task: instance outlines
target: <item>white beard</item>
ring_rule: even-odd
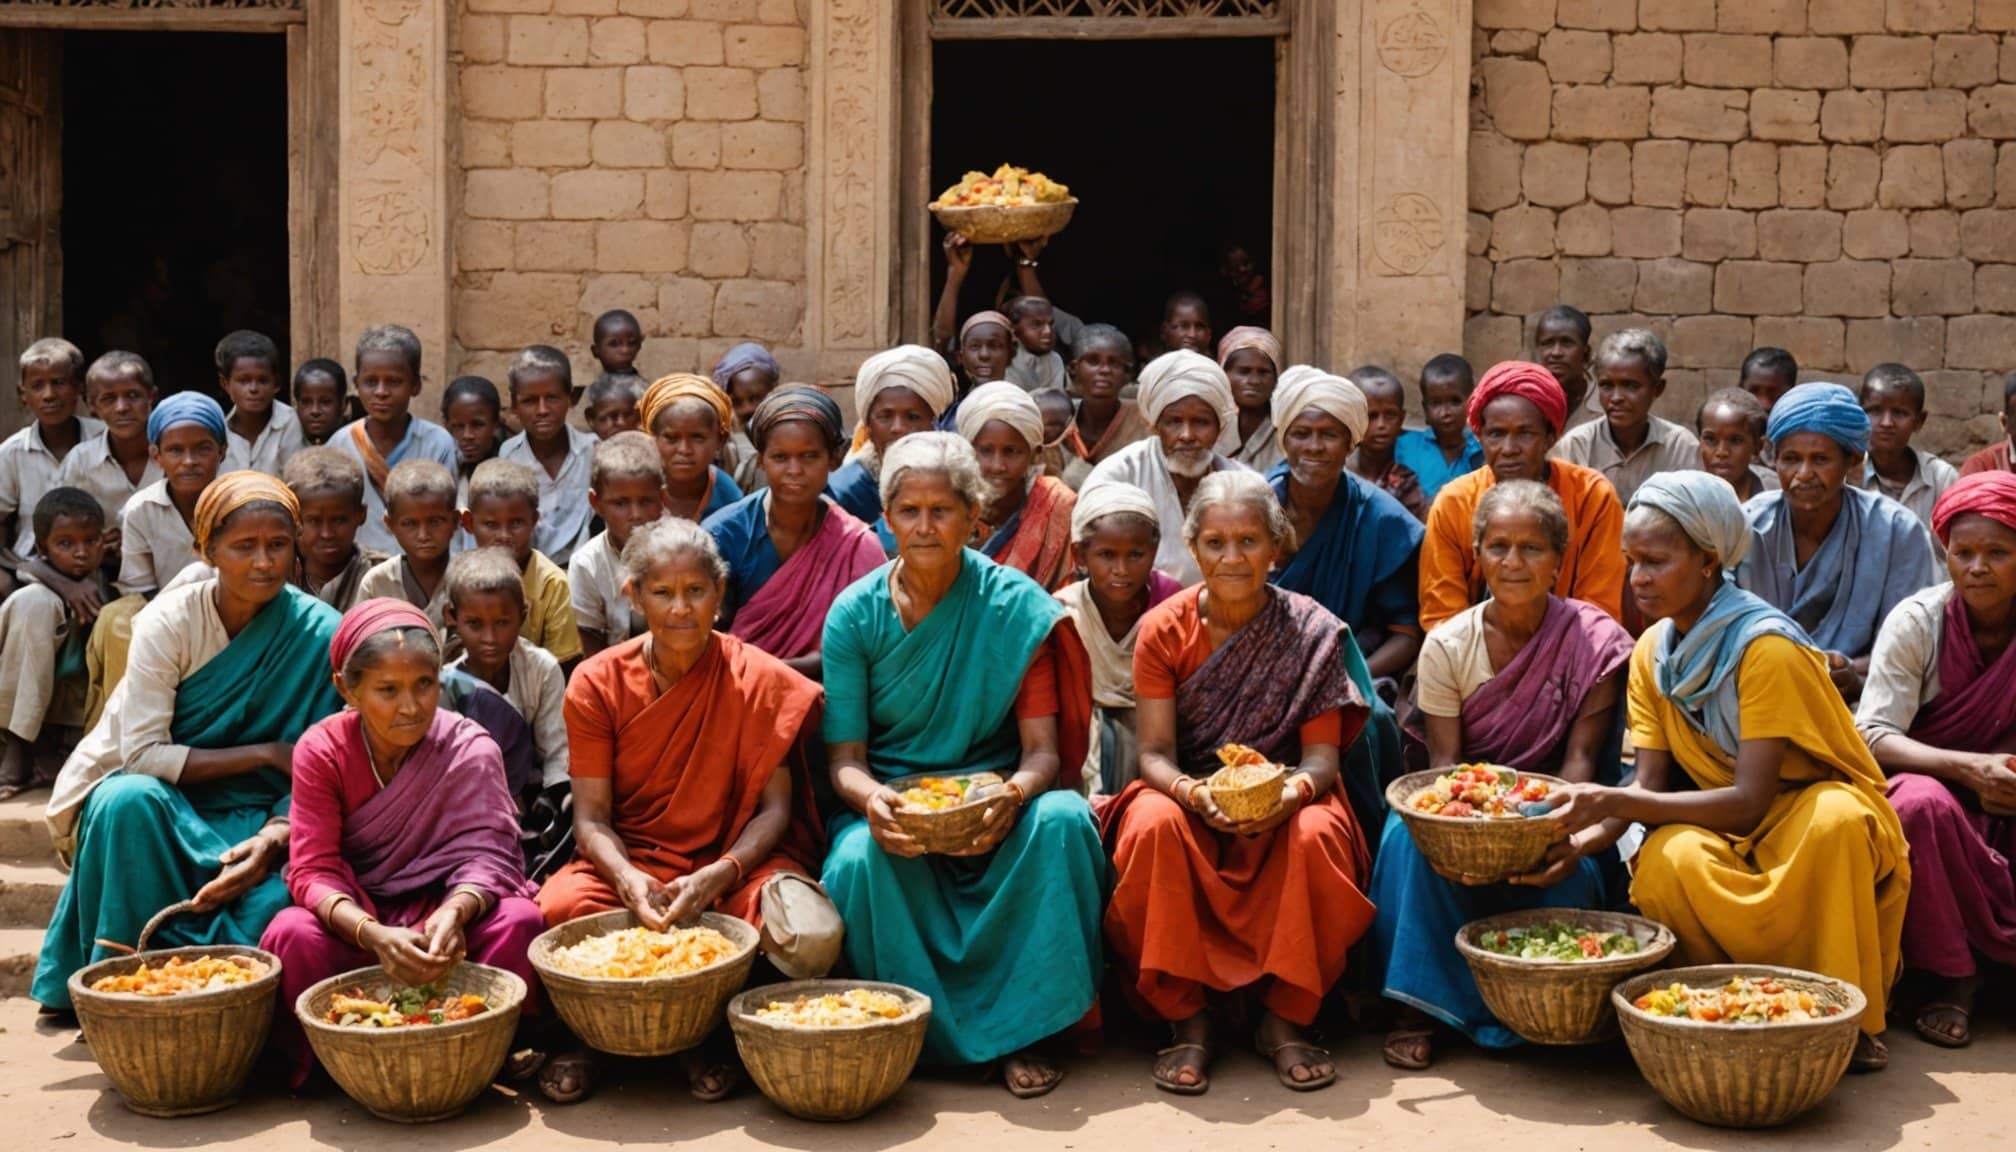
[[[1165,463],[1172,475],[1189,479],[1201,478],[1211,471],[1213,463],[1213,455],[1209,450],[1200,449],[1193,452],[1175,454],[1163,453]]]

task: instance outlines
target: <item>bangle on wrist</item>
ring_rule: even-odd
[[[362,940],[363,933],[368,926],[379,923],[375,917],[366,914],[359,921],[353,930],[353,943],[361,950],[368,950]]]
[[[1301,803],[1306,806],[1316,798],[1317,792],[1314,780],[1307,773],[1298,773],[1291,777],[1291,783],[1296,789],[1301,798]]]
[[[1018,807],[1027,805],[1028,795],[1020,784],[1012,779],[1004,782],[1002,786],[1004,790],[1012,790]]]
[[[724,862],[733,866],[735,873],[733,884],[741,884],[746,874],[745,865],[731,852],[723,854],[720,858],[720,862]]]

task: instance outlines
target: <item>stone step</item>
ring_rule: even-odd
[[[41,929],[49,923],[67,875],[52,862],[35,864],[0,863],[0,929],[27,928]]]
[[[43,863],[53,861],[51,837],[43,814],[49,799],[48,789],[38,789],[0,802],[0,860],[15,862]]]
[[[0,999],[28,996],[44,934],[41,929],[27,928],[0,928]]]

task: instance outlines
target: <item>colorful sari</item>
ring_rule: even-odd
[[[1826,539],[1801,569],[1797,563],[1792,516],[1782,491],[1762,493],[1744,506],[1757,541],[1736,569],[1736,584],[1797,621],[1822,651],[1839,652],[1854,660],[1870,653],[1878,626],[1903,599],[1941,578],[1928,529],[1907,509],[1877,492],[1844,487],[1841,511]]]
[[[709,517],[705,524],[730,568],[724,605],[732,616],[729,632],[784,660],[817,653],[827,609],[847,586],[886,562],[881,544],[873,530],[827,499],[816,530],[787,561],[781,559],[769,532],[767,521],[768,495],[759,492]]]
[[[822,878],[848,924],[845,955],[856,976],[902,983],[930,995],[933,1007],[924,1056],[935,1063],[983,1063],[1022,1049],[1079,1021],[1094,1003],[1100,972],[1099,918],[1107,865],[1088,807],[1076,793],[1057,790],[1029,798],[1003,842],[987,857],[891,857],[874,842],[865,819],[850,811],[837,816]],[[844,591],[828,616],[823,647],[827,707],[823,726],[828,744],[866,741],[871,771],[882,780],[915,772],[1012,771],[1021,754],[1016,712],[1023,676],[1063,614],[1063,607],[1028,578],[966,549],[961,573],[944,599],[913,629],[906,630],[890,596],[887,569],[879,569]]]
[[[980,530],[986,537],[979,550],[1002,566],[1023,572],[1051,592],[1062,586],[1070,577],[1070,522],[1077,494],[1057,478],[1041,475],[1028,492],[1023,506],[1004,523],[990,531],[983,525]]]
[[[1334,498],[1296,554],[1271,577],[1277,586],[1312,597],[1349,625],[1361,650],[1377,650],[1395,625],[1419,631],[1418,557],[1425,529],[1395,498],[1348,471],[1341,473]],[[1289,495],[1289,473],[1284,463],[1268,473],[1268,480],[1285,508]]]

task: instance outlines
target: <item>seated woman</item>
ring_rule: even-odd
[[[980,551],[1000,565],[1025,573],[1047,590],[1059,589],[1069,576],[1071,514],[1078,496],[1060,480],[1031,468],[1044,441],[1043,412],[1022,386],[1000,380],[975,389],[961,402],[957,432],[972,445],[991,495],[974,530]]]
[[[365,600],[345,615],[328,652],[336,686],[349,708],[321,721],[301,737],[294,754],[291,852],[284,879],[294,903],[268,924],[259,944],[282,960],[281,1003],[290,1006],[308,987],[336,974],[377,963],[403,985],[418,986],[437,980],[464,958],[512,972],[536,987],[526,948],[545,927],[523,867],[515,811],[498,745],[477,723],[441,707],[441,643],[425,613],[398,599]],[[274,1038],[289,1062],[292,1086],[304,1085],[315,1063],[305,1035],[291,1013],[280,1013]]]
[[[931,349],[916,345],[903,345],[869,357],[856,373],[853,401],[859,415],[849,459],[831,475],[825,494],[864,524],[879,525],[883,513],[880,479],[886,454],[897,441],[910,434],[930,430],[955,401],[955,384],[945,360]],[[893,540],[883,538],[884,551],[893,550]]]
[[[1158,1054],[1151,1074],[1157,1087],[1186,1096],[1203,1093],[1215,1047],[1209,1002],[1217,995],[1251,990],[1264,1008],[1253,1041],[1284,1087],[1301,1092],[1321,1088],[1335,1080],[1335,1064],[1307,1033],[1323,1000],[1344,971],[1348,951],[1372,925],[1374,908],[1359,889],[1370,869],[1369,849],[1340,787],[1340,752],[1356,741],[1371,712],[1345,667],[1348,627],[1310,598],[1269,586],[1266,578],[1292,530],[1264,478],[1244,471],[1208,475],[1197,488],[1183,531],[1204,579],[1148,613],[1135,650],[1135,679],[1142,776],[1101,813],[1118,878],[1104,925],[1135,1000],[1172,1026],[1172,1044]],[[1276,813],[1253,823],[1234,822],[1217,807],[1202,780],[1219,766],[1218,750],[1230,742],[1245,745],[1289,769]]]
[[[215,575],[164,591],[134,620],[127,668],[101,718],[73,752],[59,775],[46,813],[56,849],[72,866],[44,942],[31,994],[48,1009],[69,1009],[68,976],[121,946],[135,947],[142,927],[159,910],[193,897],[198,910],[168,920],[152,939],[155,945],[253,944],[289,899],[277,868],[287,855],[291,744],[313,723],[343,707],[325,666],[339,617],[332,608],[291,585],[298,512],[296,498],[278,479],[241,470],[210,483],[195,507],[194,540]]]
[[[766,481],[764,489],[714,514],[703,523],[730,569],[723,603],[731,634],[779,658],[812,680],[821,677],[819,646],[826,612],[842,590],[886,561],[875,532],[824,495],[831,469],[839,462],[843,419],[839,405],[820,389],[794,384],[771,393],[751,413],[747,424]]]
[[[1924,524],[1903,505],[1855,484],[1861,478],[1872,424],[1852,391],[1838,384],[1813,382],[1790,389],[1771,409],[1767,429],[1781,490],[1761,493],[1743,506],[1757,541],[1734,572],[1737,585],[1794,619],[1826,657],[1830,676],[1845,700],[1859,699],[1878,625],[1906,598],[1934,583],[1938,574],[1932,540]]]
[[[900,548],[896,564],[850,587],[833,606],[825,630],[826,733],[833,787],[847,810],[834,820],[823,880],[847,922],[846,959],[855,975],[916,987],[933,1000],[923,1057],[935,1063],[975,1064],[1001,1060],[1004,1084],[1018,1098],[1048,1093],[1062,1074],[1032,1046],[1079,1021],[1093,1005],[1101,969],[1099,923],[1107,865],[1087,803],[1073,791],[1059,787],[1060,745],[1053,659],[1044,648],[1064,609],[1031,580],[964,547],[988,494],[971,447],[954,434],[922,433],[896,444],[885,461],[882,494]],[[991,771],[1009,778],[990,804],[986,827],[963,853],[929,856],[893,819],[898,796],[886,782],[903,774]]]
[[[1605,851],[1635,822],[1653,828],[1636,857],[1631,898],[1646,916],[1670,926],[1678,938],[1676,964],[1763,963],[1808,970],[1855,984],[1868,1000],[1851,1068],[1870,1071],[1888,1064],[1882,1039],[1888,990],[1900,971],[1900,942],[1911,875],[1903,831],[1884,794],[1885,780],[1829,678],[1826,660],[1792,619],[1727,580],[1724,570],[1742,562],[1753,538],[1728,483],[1705,473],[1680,472],[1652,476],[1636,492],[1623,536],[1634,598],[1651,625],[1633,649],[1628,686],[1630,736],[1636,749],[1635,778],[1627,788],[1571,784],[1554,797],[1570,838],[1557,848],[1552,864]]]
[[[1568,536],[1567,514],[1553,491],[1532,481],[1510,481],[1486,491],[1475,514],[1476,547],[1490,599],[1446,621],[1427,636],[1417,672],[1415,718],[1408,732],[1417,766],[1447,771],[1462,763],[1489,762],[1581,782],[1618,783],[1624,673],[1632,650],[1632,640],[1618,623],[1595,606],[1551,594]],[[1429,1065],[1437,1020],[1486,1047],[1503,1048],[1520,1042],[1486,1008],[1452,938],[1463,924],[1485,916],[1536,907],[1601,908],[1615,902],[1605,880],[1617,882],[1595,858],[1579,858],[1503,884],[1475,885],[1464,877],[1439,874],[1418,851],[1401,817],[1387,816],[1374,869],[1375,937],[1385,975],[1382,994],[1404,1006],[1385,1043],[1384,1058],[1395,1067],[1419,1070]]]
[[[1915,1015],[1914,1030],[1931,1043],[1957,1048],[1971,1041],[1970,1017],[1980,985],[1979,958],[2003,965],[2016,964],[2016,800],[2016,647],[2010,643],[2016,612],[2016,475],[2001,470],[1964,476],[1935,502],[1931,525],[1945,549],[1950,579],[1905,599],[1881,626],[1857,714],[1857,726],[1889,778],[1888,794],[1910,846],[1913,877],[1904,920],[1903,963],[1939,983],[1937,989]]]
[[[716,462],[732,426],[733,408],[726,392],[707,377],[690,374],[675,374],[658,379],[645,392],[639,404],[640,428],[652,436],[658,447],[665,473],[665,501],[668,514],[697,522],[744,497],[741,488]]]

